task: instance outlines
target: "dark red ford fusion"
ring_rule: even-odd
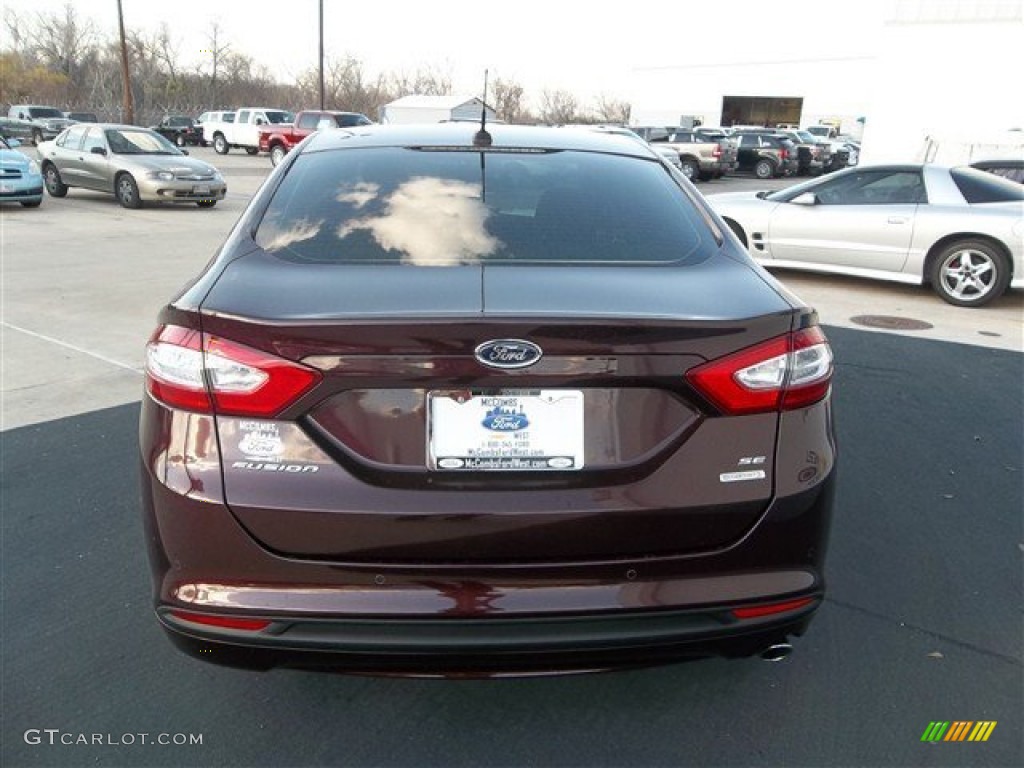
[[[190,287],[163,309],[147,351],[147,389],[140,426],[144,510],[158,619],[176,645],[206,661],[250,667],[306,666],[389,674],[524,674],[648,664],[704,654],[785,656],[789,636],[802,634],[823,597],[823,565],[832,499],[835,455],[830,398],[832,355],[814,313],[757,267],[683,177],[632,137],[501,125],[480,136],[473,124],[410,128],[378,126],[317,133],[292,152],[261,189],[214,260]]]

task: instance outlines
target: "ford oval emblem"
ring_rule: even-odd
[[[543,353],[540,347],[528,341],[513,339],[499,339],[485,342],[476,348],[475,355],[479,362],[489,367],[503,369],[514,369],[523,368],[533,365],[541,359]]]
[[[522,430],[529,426],[529,420],[521,406],[518,410],[513,406],[499,405],[487,411],[481,424],[488,430],[499,432],[512,432]]]

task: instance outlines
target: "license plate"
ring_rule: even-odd
[[[430,469],[444,471],[568,471],[581,469],[584,464],[584,402],[582,390],[503,390],[497,393],[436,391],[428,393],[428,465]]]
[[[193,188],[193,194],[198,195],[209,195],[211,191],[210,185],[194,185]]]

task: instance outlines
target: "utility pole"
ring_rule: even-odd
[[[323,0],[319,0],[319,60],[318,64],[319,74],[319,106],[321,111],[325,110],[325,89],[324,66],[324,5]]]
[[[122,6],[122,0],[117,0],[118,18],[120,38],[123,95],[122,112],[122,122],[129,124],[134,124],[134,105],[129,68],[129,64]]]

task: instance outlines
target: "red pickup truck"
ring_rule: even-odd
[[[348,127],[373,124],[366,116],[359,113],[336,111],[305,110],[297,113],[293,123],[289,125],[268,125],[261,127],[259,137],[259,151],[269,152],[273,166],[278,165],[292,148],[312,133],[325,128]]]

